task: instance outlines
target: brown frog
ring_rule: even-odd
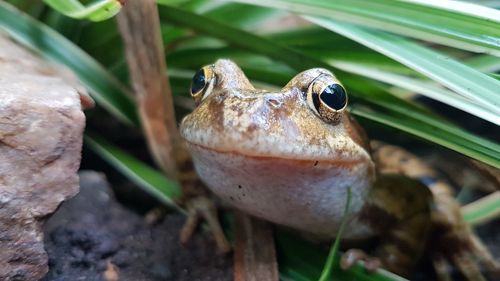
[[[305,71],[294,77],[282,90],[275,92],[255,89],[238,66],[229,60],[218,60],[215,64],[203,67],[193,78],[191,93],[197,105],[196,109],[182,120],[180,130],[193,159],[195,169],[200,178],[215,194],[235,207],[257,217],[322,237],[329,238],[334,237],[343,218],[348,187],[353,194],[348,216],[349,223],[343,239],[355,240],[378,236],[382,238],[376,254],[385,268],[400,274],[407,273],[432,240],[432,259],[439,277],[443,280],[447,279],[446,263],[451,260],[469,280],[484,280],[475,258],[479,258],[491,269],[499,269],[487,250],[472,233],[460,214],[460,208],[453,198],[448,184],[436,176],[433,170],[416,157],[397,147],[374,142],[370,145],[363,130],[346,110],[348,98],[344,87],[330,71],[318,68]],[[359,259],[364,259],[375,268],[377,262],[358,250],[350,250],[344,255],[343,264],[346,268]]]

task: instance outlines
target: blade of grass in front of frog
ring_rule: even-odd
[[[340,226],[336,235],[336,238],[329,252],[324,268],[318,281],[329,281],[331,276],[334,271],[338,271],[340,268],[339,264],[340,260],[339,253],[340,242],[342,238],[343,233],[348,222],[349,210],[351,202],[351,188],[347,187],[346,199],[345,203],[345,207],[342,220]]]
[[[402,37],[378,31],[373,29],[365,28],[328,19],[315,17],[305,17],[307,20],[343,35],[396,60],[409,67],[444,85],[459,94],[476,102],[481,106],[487,108],[495,113],[500,114],[500,96],[497,91],[500,86],[500,82],[484,74],[457,61],[450,57],[411,41]]]
[[[285,230],[277,227],[275,237],[277,247],[278,259],[280,274],[280,278],[284,280],[297,281],[317,281],[321,274],[328,256],[328,252],[322,247],[297,235],[290,232],[290,230]],[[334,272],[334,280],[339,281],[406,281],[408,280],[382,269],[369,274],[361,263],[357,263],[350,269],[346,271],[341,270]]]
[[[76,0],[44,0],[45,3],[54,9],[63,14],[69,17],[77,19],[85,19],[93,21],[102,21],[110,18],[114,16],[121,10],[122,6],[121,1],[117,0],[101,0],[95,1],[87,5],[83,5],[80,1]]]
[[[27,46],[33,49],[43,56],[64,65],[72,70],[89,90],[94,99],[118,119],[128,124],[139,125],[137,113],[133,102],[126,88],[107,71],[92,58],[71,42],[42,23],[35,20],[24,14],[8,4],[4,1],[0,1],[0,28],[4,29],[15,39]]]
[[[497,192],[492,193],[462,207],[462,213],[465,220],[467,222],[473,226],[476,226],[497,218],[500,217],[500,191],[495,191]]]
[[[126,152],[109,143],[102,138],[94,134],[85,133],[85,142],[94,152],[136,184],[164,204],[174,209],[183,213],[184,212],[174,201],[181,196],[182,192],[178,183],[165,177],[164,174],[154,169],[130,155]]]
[[[235,0],[241,2],[289,11],[294,13],[326,17],[369,27],[375,26],[379,29],[390,32],[419,39],[475,52],[484,52],[500,56],[500,11],[483,6],[455,1],[411,0],[404,1],[382,0],[365,1],[359,0],[339,0],[335,1],[307,0]]]

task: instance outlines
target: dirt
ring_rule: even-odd
[[[191,281],[232,280],[232,256],[216,256],[214,244],[207,233],[198,232],[186,247],[179,243],[179,231],[184,222],[184,216],[172,212],[156,224],[149,224],[144,216],[119,203],[116,199],[103,174],[84,170],[80,175],[81,191],[77,196],[63,204],[54,216],[50,218],[44,228],[45,238],[45,246],[49,256],[49,272],[44,281],[104,280],[111,281],[116,277],[121,281],[187,280]]]

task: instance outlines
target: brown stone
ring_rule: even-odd
[[[78,192],[78,180],[77,171],[79,167],[81,155],[82,137],[85,121],[81,106],[92,106],[92,101],[71,73],[41,59],[16,43],[0,31],[0,280],[37,280],[43,277],[48,270],[47,257],[43,245],[43,235],[40,228],[45,218],[55,210],[63,200],[73,196]]]

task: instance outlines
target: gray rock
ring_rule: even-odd
[[[77,172],[80,162],[83,130],[85,122],[82,106],[92,106],[92,101],[85,93],[72,74],[44,61],[14,42],[0,31],[0,280],[39,280],[48,272],[47,257],[43,245],[43,234],[41,230],[41,224],[48,215],[55,211],[62,201],[78,193],[78,179]]]

